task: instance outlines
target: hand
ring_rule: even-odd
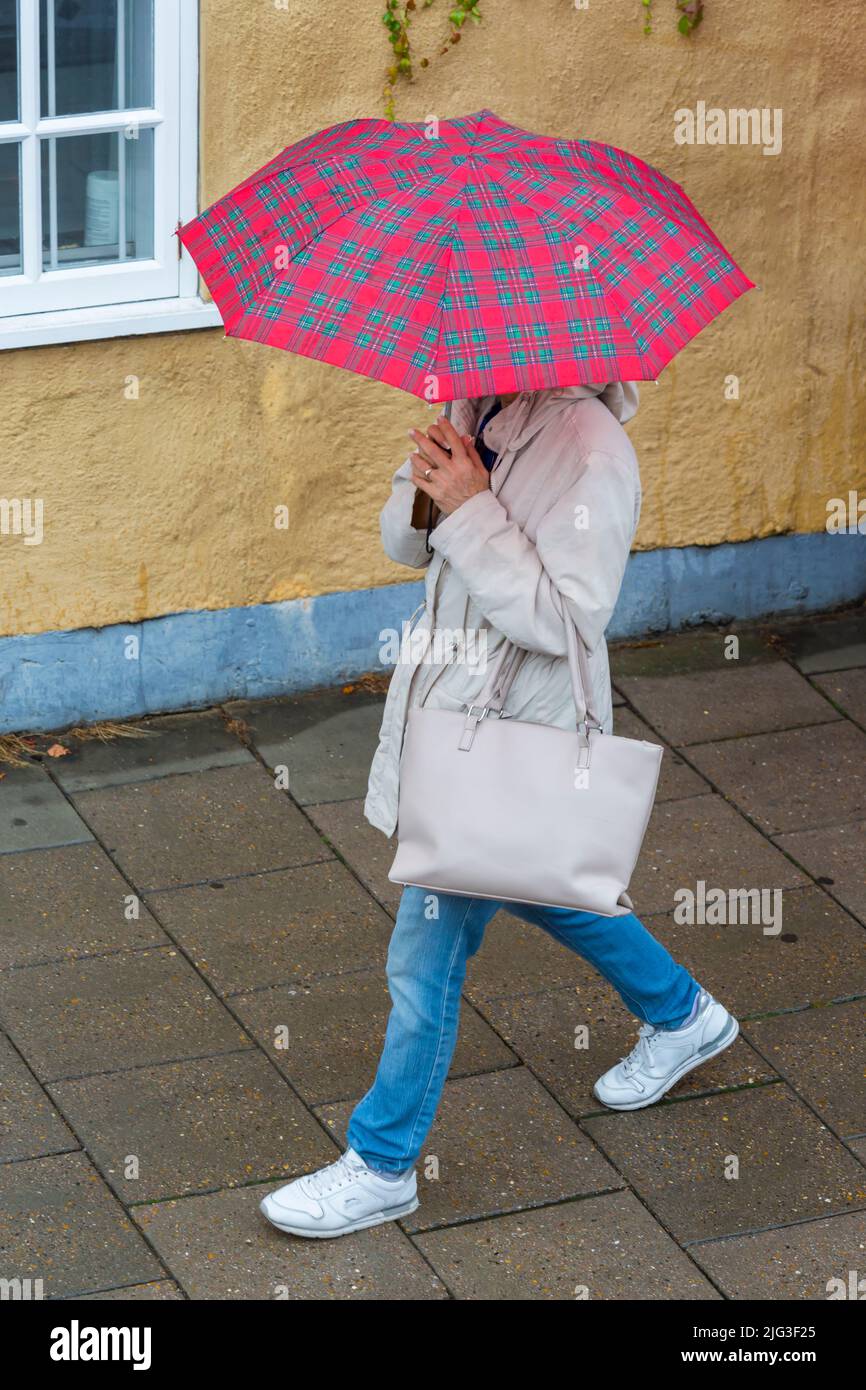
[[[490,477],[469,435],[460,436],[449,421],[441,416],[426,432],[411,429],[408,434],[419,450],[411,456],[413,467],[413,479],[417,487],[431,498],[442,513],[448,515],[477,493],[488,490],[490,486]]]

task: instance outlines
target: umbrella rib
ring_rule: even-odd
[[[447,291],[447,286],[454,253],[454,243],[458,228],[458,220],[457,215],[462,207],[469,178],[471,153],[466,156],[460,190],[460,201],[455,211],[455,227],[450,239],[444,268],[443,283],[443,298]],[[439,323],[437,338],[430,370],[430,374],[438,379],[439,374],[436,369],[440,354],[444,315],[442,299],[438,305]],[[478,133],[486,115],[486,110],[478,113],[479,118],[475,128],[475,141],[477,142]]]

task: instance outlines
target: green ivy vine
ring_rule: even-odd
[[[702,21],[704,9],[704,0],[675,0],[676,11],[680,14],[677,24],[678,31],[686,37],[690,36]],[[652,24],[653,0],[641,0],[644,14],[644,34],[652,34]]]
[[[415,11],[429,9],[436,0],[386,0],[386,6],[382,21],[388,31],[388,38],[392,51],[392,58],[387,71],[384,92],[386,117],[392,121],[395,117],[395,87],[400,80],[412,81],[414,73],[414,61],[410,38],[410,24]],[[483,19],[478,9],[480,0],[450,0],[451,6],[448,17],[449,32],[439,52],[439,57],[460,40],[462,30],[468,19],[477,24]],[[430,59],[425,57],[417,61],[420,68],[429,66]]]

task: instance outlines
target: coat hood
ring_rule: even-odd
[[[496,453],[513,452],[521,448],[555,415],[567,404],[576,400],[598,397],[607,407],[620,424],[624,424],[635,416],[639,401],[637,382],[592,383],[521,393],[498,413],[485,429],[484,440]],[[475,402],[475,422],[481,420],[495,399],[492,395]]]

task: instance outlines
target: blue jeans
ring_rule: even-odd
[[[381,1058],[373,1085],[353,1111],[348,1129],[348,1142],[367,1162],[384,1171],[397,1172],[415,1163],[436,1112],[457,1039],[461,994],[468,959],[479,950],[486,925],[501,907],[542,929],[588,961],[616,988],[627,1007],[642,1020],[662,1027],[676,1027],[689,1017],[699,986],[633,914],[610,918],[562,908],[539,907],[440,893],[408,886],[403,891],[388,954],[387,975],[392,1004]]]

